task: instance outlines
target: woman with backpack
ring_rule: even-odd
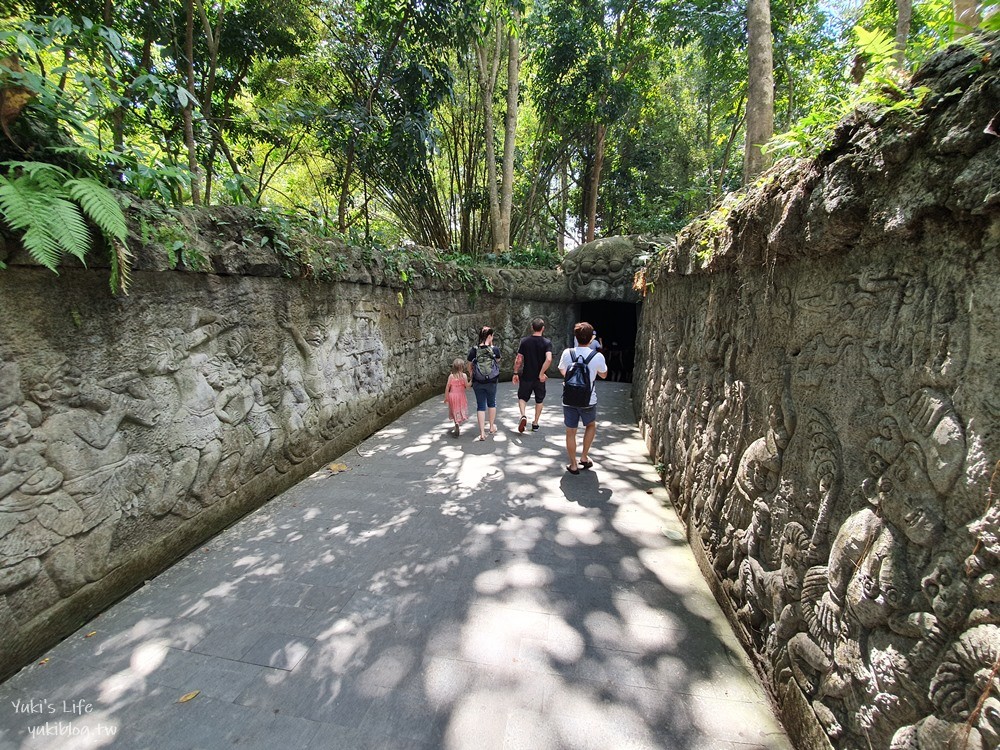
[[[493,346],[494,330],[488,326],[484,326],[480,329],[478,346],[470,348],[467,359],[469,372],[477,402],[477,418],[480,432],[479,440],[485,440],[487,422],[489,427],[489,433],[494,434],[497,430],[495,422],[496,414],[496,397],[499,369],[500,351],[498,347]]]

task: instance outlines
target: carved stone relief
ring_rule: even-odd
[[[638,384],[640,417],[653,458],[661,465],[670,497],[704,551],[706,568],[777,700],[790,711],[803,704],[785,697],[800,693],[817,724],[836,748],[996,748],[1000,718],[1000,391],[998,328],[1000,257],[996,252],[997,206],[973,215],[941,209],[905,242],[879,234],[905,191],[904,181],[868,170],[865,157],[854,154],[830,165],[825,184],[866,184],[872,192],[856,204],[882,207],[867,217],[853,247],[819,252],[834,212],[820,191],[808,211],[784,227],[800,226],[798,239],[783,235],[782,257],[775,261],[767,244],[720,246],[710,274],[691,272],[698,249],[720,239],[686,230],[674,252],[649,275],[655,290],[644,301],[640,347],[647,357]],[[758,221],[768,197],[757,195],[744,217],[738,207],[729,223],[732,237],[750,237],[741,222]],[[964,156],[936,154],[937,163],[962,171]],[[977,149],[990,147],[976,132]],[[724,314],[753,308],[753,315]]]
[[[532,316],[545,316],[552,330],[563,330],[573,315],[567,303],[519,297],[482,296],[473,307],[465,291],[407,291],[349,284],[289,287],[274,280],[149,274],[128,300],[111,302],[87,286],[99,282],[83,273],[59,295],[31,286],[53,282],[7,270],[0,277],[0,307],[23,304],[24,309],[0,335],[0,624],[5,627],[4,658],[29,658],[37,646],[40,621],[58,638],[59,622],[38,618],[65,599],[87,596],[88,584],[100,584],[113,569],[119,577],[134,556],[162,546],[159,539],[177,529],[197,528],[207,510],[235,514],[259,504],[318,465],[328,445],[360,440],[422,394],[439,390],[455,357],[464,358],[483,324],[495,326],[509,372],[515,347]],[[58,297],[57,310],[47,316],[31,313],[33,301]],[[541,289],[553,289],[554,272],[531,272],[525,277]],[[94,298],[105,308],[91,314],[85,304]],[[77,315],[84,332],[64,323]],[[4,662],[0,666],[6,674],[19,664]],[[565,300],[565,286],[549,298]],[[166,560],[182,551],[163,551]]]

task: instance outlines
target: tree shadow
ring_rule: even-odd
[[[78,728],[93,727],[87,747],[152,748],[156,747],[455,748],[466,747],[649,748],[785,747],[763,698],[684,544],[663,534],[665,512],[647,491],[651,469],[621,404],[601,423],[594,468],[573,476],[562,469],[561,430],[531,443],[458,440],[428,427],[428,407],[419,407],[358,448],[371,461],[345,455],[350,471],[305,481],[227,530],[52,650],[47,664],[31,666],[0,687],[0,742],[19,749],[44,746],[27,730],[45,724],[43,715],[6,711],[10,700],[88,701],[95,709],[83,717],[57,716]],[[96,724],[116,729],[95,744]],[[181,704],[177,700],[196,689],[199,696]]]

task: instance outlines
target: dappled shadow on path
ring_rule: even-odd
[[[522,436],[508,430],[481,444],[471,434],[455,439],[436,426],[437,402],[427,402],[341,459],[353,468],[334,477],[321,472],[231,528],[53,650],[48,664],[31,668],[1,687],[0,693],[53,701],[86,699],[95,708],[74,725],[115,727],[115,732],[77,747],[153,748],[236,747],[387,748],[735,748],[784,746],[773,725],[759,720],[768,711],[685,545],[663,531],[677,520],[659,506],[657,482],[623,406],[602,418],[592,469],[573,476],[564,471],[561,428],[548,426],[546,435]],[[45,718],[0,713],[0,748],[47,747],[44,739],[24,733]],[[176,703],[180,695],[200,690],[194,701]],[[56,692],[46,670],[59,670]]]

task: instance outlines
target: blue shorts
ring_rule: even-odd
[[[595,421],[597,408],[596,404],[586,407],[580,407],[570,406],[563,404],[564,420],[565,426],[570,429],[577,429],[580,422],[586,427]]]
[[[484,411],[488,408],[496,408],[496,404],[497,382],[488,383],[480,382],[473,382],[473,389],[477,403],[477,411]]]

